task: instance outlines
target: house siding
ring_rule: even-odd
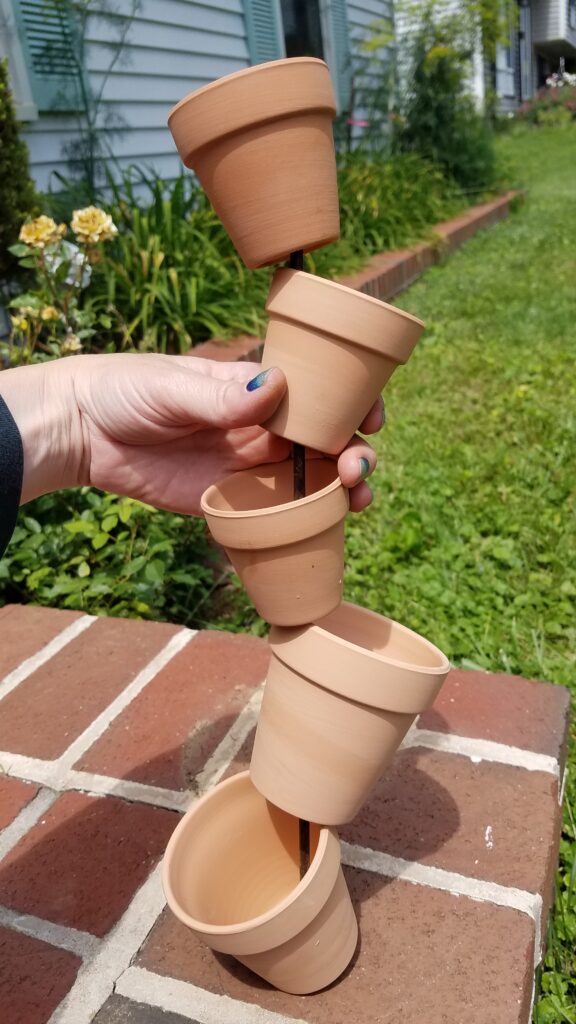
[[[392,0],[347,0],[347,11],[353,67],[363,55],[363,43],[384,30],[387,22],[393,32],[394,10]],[[364,94],[378,88],[382,80],[384,67],[393,60],[393,50],[390,45],[373,51],[369,62],[362,61],[362,72],[357,83]],[[370,120],[370,111],[356,106],[354,116],[357,121]],[[361,128],[353,127],[353,136],[354,140],[361,140],[363,132]]]
[[[566,0],[534,0],[532,7],[533,17],[533,39],[535,44],[558,40],[563,38],[564,21],[563,10],[566,5]]]
[[[97,94],[103,85],[102,124],[113,119],[120,129],[111,137],[110,147],[121,169],[133,163],[152,168],[161,175],[171,179],[180,173],[181,165],[166,124],[168,111],[183,95],[219,77],[247,67],[249,59],[242,0],[218,0],[214,3],[185,0],[143,0],[130,27],[121,58],[106,78],[112,53],[106,42],[110,37],[109,22],[96,16],[88,23],[86,39],[86,69],[92,89]],[[77,136],[77,121],[73,115],[46,114],[28,124],[24,134],[30,150],[32,171],[40,189],[49,189],[54,169],[67,173],[63,147]],[[120,14],[129,14],[130,0],[123,0],[118,6]]]

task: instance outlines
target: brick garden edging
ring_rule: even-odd
[[[435,225],[431,230],[435,241],[421,243],[412,247],[383,253],[373,257],[360,272],[338,279],[340,283],[385,301],[389,300],[410,286],[428,269],[471,238],[477,233],[497,223],[509,215],[513,202],[523,196],[519,190],[510,190],[492,201],[472,207],[453,219]],[[262,339],[248,335],[242,335],[229,339],[214,339],[194,347],[189,354],[220,361],[251,360],[258,361],[261,357]]]
[[[166,911],[157,866],[180,813],[221,778],[247,766],[268,658],[267,644],[255,637],[214,631],[196,632],[163,623],[108,619],[30,606],[0,609],[0,857],[0,1019],[8,1024],[175,1024],[344,1024],[360,1020],[365,1024],[529,1024],[534,965],[540,959],[557,860],[569,701],[566,688],[504,675],[453,670],[433,708],[421,716],[357,820],[341,829],[346,875],[361,923],[362,941],[350,968],[338,983],[310,997],[290,996],[273,990],[234,961],[205,949]]]

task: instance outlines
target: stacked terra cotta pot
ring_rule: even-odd
[[[169,124],[184,164],[194,170],[247,267],[254,268],[290,260],[290,266],[275,271],[267,303],[269,317],[262,367],[279,366],[287,377],[287,394],[265,427],[294,443],[294,460],[237,473],[207,488],[201,505],[213,537],[223,546],[259,613],[271,624],[269,639],[271,658],[249,771],[228,778],[195,803],[176,828],[165,854],[163,877],[167,901],[176,916],[213,950],[231,954],[277,988],[299,995],[316,991],[333,982],[352,961],[359,930],[342,870],[336,826],[352,820],[392,758],[415,717],[433,703],[450,665],[434,645],[394,620],[342,601],[345,517],[349,509],[348,492],[339,479],[336,460],[398,365],[407,361],[424,327],[415,317],[361,293],[299,270],[301,254],[338,239],[340,228],[332,121],[337,111],[328,68],[321,59],[293,58],[252,67],[217,81],[185,97],[170,113]],[[321,454],[302,466],[303,447]]]

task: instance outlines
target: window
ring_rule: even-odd
[[[576,0],[568,0],[568,25],[570,29],[576,29]]]
[[[324,48],[319,0],[281,0],[281,10],[286,51],[287,57],[308,56],[318,57],[324,59]]]
[[[324,59],[330,68],[340,111],[346,110],[349,102],[351,82],[350,53],[350,33],[348,24],[346,0],[244,0],[244,10],[248,47],[252,64],[278,59],[282,57],[312,56]]]

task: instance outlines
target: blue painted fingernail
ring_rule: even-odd
[[[360,481],[364,480],[368,476],[370,472],[370,464],[368,459],[364,457],[359,458],[360,468]]]
[[[252,392],[258,389],[264,385],[270,373],[272,368],[262,371],[256,376],[247,383],[246,388],[247,392]]]

